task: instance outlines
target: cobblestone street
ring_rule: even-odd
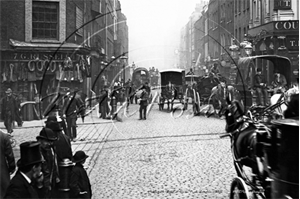
[[[176,119],[172,118],[169,112],[159,112],[156,105],[146,120],[138,121],[138,114],[128,118],[124,118],[122,123],[114,123],[114,128],[112,132],[108,137],[95,166],[92,170],[90,177],[93,185],[94,194],[94,198],[227,198],[231,181],[235,174],[232,162],[229,139],[220,139],[218,133],[224,133],[225,121],[214,118],[196,117],[187,120],[185,113],[182,117]],[[130,110],[132,112],[138,108],[138,105],[133,105]]]
[[[214,118],[208,118],[201,116],[189,118],[185,112],[180,118],[175,119],[166,111],[160,112],[156,104],[146,120],[138,120],[138,112],[130,117],[126,117],[122,114],[118,114],[124,122],[119,122],[99,119],[95,117],[88,117],[85,123],[78,119],[78,141],[72,143],[73,152],[83,149],[89,156],[85,165],[92,184],[93,198],[111,198],[115,199],[124,198],[217,198],[227,198],[231,181],[235,174],[232,162],[229,139],[220,139],[219,134],[224,132],[225,121]],[[18,145],[14,149],[16,160],[20,158],[19,149],[19,143],[35,139],[42,127],[44,121],[37,121],[34,125],[30,122],[24,124],[24,128],[16,128],[13,133]],[[138,105],[130,105],[129,115],[138,110]]]

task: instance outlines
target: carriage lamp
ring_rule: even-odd
[[[248,43],[244,48],[247,55],[250,56],[252,53],[252,49],[253,49],[250,43]]]

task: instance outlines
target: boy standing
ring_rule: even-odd
[[[90,157],[87,155],[82,151],[77,151],[73,157],[73,161],[75,165],[72,170],[70,182],[70,190],[71,198],[88,198],[90,199],[92,197],[92,193],[91,186],[87,173],[83,166],[85,162],[87,157]]]

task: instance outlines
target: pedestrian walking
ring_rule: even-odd
[[[41,199],[42,198],[48,199],[50,198],[54,198],[59,197],[57,193],[54,192],[58,189],[56,189],[56,185],[60,182],[59,175],[57,160],[56,154],[53,148],[53,142],[57,140],[57,136],[55,134],[51,129],[44,127],[41,131],[39,135],[37,136],[37,140],[40,144],[40,150],[43,157],[45,161],[43,162],[42,167],[42,171],[44,176],[43,183],[43,187],[38,188],[38,193]]]
[[[12,179],[8,187],[4,198],[25,198],[23,199],[35,198],[33,199],[39,198],[36,188],[40,186],[40,182],[43,178],[43,174],[41,171],[41,167],[43,159],[39,149],[39,143],[35,141],[28,141],[20,144],[20,150],[21,158],[17,161],[18,169],[15,176]]]
[[[69,136],[72,141],[77,138],[77,125],[76,123],[77,119],[77,115],[80,114],[81,114],[82,119],[84,116],[84,104],[80,97],[77,93],[77,91],[75,91],[68,94],[63,106],[63,113],[67,123],[67,130],[66,134]]]
[[[12,149],[10,140],[9,135],[0,130],[0,167],[1,171],[0,182],[0,198],[3,198],[10,181],[10,175],[14,172],[16,168],[14,154]]]
[[[99,116],[103,119],[107,119],[107,115],[109,114],[108,99],[108,92],[106,87],[104,87],[101,91],[101,93],[99,97],[99,109],[101,116]]]
[[[149,96],[148,91],[147,93],[146,88],[145,86],[142,90],[142,91],[139,101],[138,99],[140,107],[139,110],[140,115],[139,120],[144,120],[142,119],[146,120],[146,113],[148,104],[148,100]]]
[[[84,153],[86,152],[82,151],[77,151],[73,157],[73,161],[75,165],[72,170],[71,174],[70,183],[70,188],[71,198],[85,198],[89,199],[92,197],[92,193],[90,181],[86,171],[83,166],[86,160],[89,156]]]
[[[17,104],[15,99],[12,95],[12,90],[9,88],[5,91],[6,95],[2,100],[2,109],[1,107],[2,113],[1,113],[2,118],[4,121],[5,128],[6,128],[8,133],[12,133],[13,131],[13,123],[15,119],[15,115],[17,107]]]

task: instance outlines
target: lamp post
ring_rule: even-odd
[[[119,58],[123,60],[123,85],[125,85],[125,65],[128,58],[126,56],[122,56]]]

